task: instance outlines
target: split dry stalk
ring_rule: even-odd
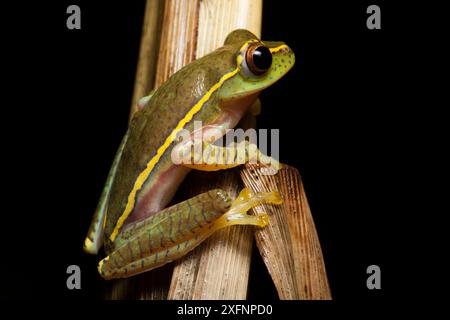
[[[263,175],[264,167],[256,164],[247,164],[241,172],[241,176],[245,186],[257,192],[266,192],[276,190],[280,192],[283,198],[283,204],[278,206],[264,204],[253,209],[255,214],[270,213],[269,225],[265,228],[257,230],[255,234],[257,245],[279,294],[280,299],[310,299],[314,300],[325,299],[331,299],[331,295],[320,245],[317,233],[298,170],[285,164],[276,175]]]

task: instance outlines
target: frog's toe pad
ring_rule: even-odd
[[[267,214],[260,214],[259,216],[258,214],[258,219],[260,224],[259,225],[261,228],[266,227],[269,223],[269,215]]]

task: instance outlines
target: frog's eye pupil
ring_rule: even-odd
[[[254,50],[253,55],[253,62],[257,68],[261,69],[262,70],[268,70],[270,67],[272,63],[272,56],[269,49],[267,47],[261,46]]]
[[[267,47],[260,45],[254,46],[249,48],[246,59],[250,70],[255,74],[258,75],[264,74],[271,66],[272,62],[272,55],[270,51]]]

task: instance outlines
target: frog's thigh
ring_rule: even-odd
[[[195,140],[194,141],[187,143],[175,151],[177,155],[178,164],[180,164],[193,169],[204,171],[214,171],[232,168],[247,163],[260,163],[268,165],[278,170],[281,164],[275,159],[264,154],[257,148],[256,144],[250,143],[247,141],[243,141],[239,143],[233,143],[225,147],[215,145],[205,141]]]
[[[267,215],[253,216],[245,214],[249,209],[257,205],[265,202],[277,204],[281,203],[280,195],[276,192],[262,193],[252,193],[249,189],[244,189],[233,203],[225,191],[217,189],[202,194],[163,210],[156,214],[142,221],[136,223],[123,230],[116,239],[117,249],[99,263],[98,269],[101,276],[106,279],[129,277],[133,275],[154,269],[185,255],[196,247],[218,229],[233,225],[240,224],[263,226],[267,225]]]

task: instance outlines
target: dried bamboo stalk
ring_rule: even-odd
[[[318,236],[300,176],[297,169],[291,167],[287,167],[280,172],[280,191],[287,196],[285,202],[288,223],[293,247],[293,257],[299,294],[301,299],[331,299],[331,294],[326,274],[325,267]]]
[[[218,232],[187,256],[175,262],[174,272],[169,292],[168,299],[246,299],[251,255],[253,228],[246,226],[240,226],[225,229]],[[214,0],[205,0],[200,2],[196,58],[199,58],[223,45],[226,36],[232,31],[239,28],[246,28],[259,36],[261,31],[262,1]],[[230,174],[235,175],[235,173],[224,172],[214,173],[191,172],[184,184],[188,190],[196,190],[192,195],[208,190],[212,187],[221,188],[229,192],[230,196],[235,197],[238,193],[241,184],[238,179],[230,179]]]
[[[120,300],[128,299],[131,300],[161,300],[166,299],[167,295],[168,287],[173,268],[172,265],[168,265],[161,268],[129,278],[123,279],[117,279],[109,281],[105,291],[105,299]]]
[[[158,53],[162,14],[164,7],[164,0],[147,0],[145,10],[144,18],[138,62],[135,79],[135,83],[132,101],[130,111],[130,119],[137,110],[137,103],[139,99],[147,95],[151,91],[154,86],[155,73],[157,57]]]
[[[195,55],[197,42],[196,39],[198,31],[198,18],[199,14],[200,0],[167,0],[165,6],[161,39],[155,83],[155,88],[157,88],[169,78],[174,73],[187,64],[195,60]]]
[[[298,170],[286,165],[275,175],[269,176],[262,173],[263,167],[256,164],[247,164],[240,173],[245,186],[255,191],[268,191],[277,190],[283,195],[283,202],[282,206],[262,205],[253,209],[256,214],[270,213],[270,222],[268,227],[256,231],[255,235],[258,248],[260,252],[277,289],[280,299],[331,299],[331,293],[329,287],[320,245],[317,234]]]
[[[199,58],[205,55],[223,45],[227,35],[233,30],[242,28],[249,30],[259,37],[261,34],[262,12],[262,0],[201,0],[199,15],[200,13],[197,43],[196,58]]]

